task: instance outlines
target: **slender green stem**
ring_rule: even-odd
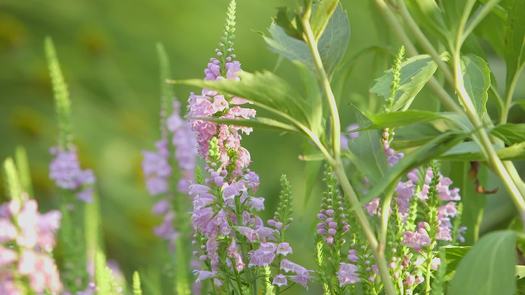
[[[499,176],[515,204],[521,213],[525,212],[525,201],[520,190],[506,168],[494,149],[488,134],[484,128],[476,128],[482,126],[482,122],[468,93],[465,88],[460,62],[459,52],[453,55],[454,77],[455,75],[454,84],[457,93],[462,102],[469,119],[477,131],[476,134],[482,149],[488,161],[498,176]]]
[[[332,89],[319,52],[317,42],[316,40],[310,24],[310,13],[306,13],[302,20],[306,41],[309,47],[317,71],[319,76],[319,79],[328,102],[331,118],[331,129],[333,149],[333,154],[336,161],[340,158],[340,120],[336,100]]]
[[[365,214],[357,196],[346,175],[340,156],[340,120],[336,100],[331,87],[330,82],[325,70],[310,23],[310,9],[307,9],[303,17],[302,22],[305,33],[305,40],[310,49],[323,91],[328,101],[331,117],[331,124],[333,159],[330,156],[331,164],[343,190],[348,197],[365,234],[374,253],[383,283],[386,294],[391,295],[396,294],[390,275],[385,257],[378,246],[377,239],[371,226],[368,219]]]
[[[475,28],[492,10],[501,0],[489,0],[471,19],[467,24],[463,33],[462,43],[465,41],[468,36],[472,33]]]

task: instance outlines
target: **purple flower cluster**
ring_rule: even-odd
[[[322,236],[326,244],[331,245],[335,242],[335,237],[339,229],[339,234],[343,234],[347,232],[351,228],[346,220],[346,214],[341,212],[340,215],[342,215],[341,218],[334,219],[335,215],[334,216],[335,212],[332,208],[322,210],[318,215],[320,221],[317,225],[317,233]],[[340,211],[344,211],[344,208],[339,208]]]
[[[43,214],[39,214],[36,201],[32,200],[21,201],[13,200],[0,206],[0,294],[12,295],[23,294],[18,285],[20,279],[27,280],[31,291],[37,294],[43,294],[47,292],[57,294],[62,290],[62,286],[57,268],[51,252],[55,245],[55,234],[59,227],[61,216],[60,212],[54,211]]]
[[[90,202],[93,196],[93,185],[95,182],[95,177],[92,170],[86,169],[85,170],[81,169],[76,150],[74,146],[66,150],[56,147],[51,148],[50,152],[54,157],[49,166],[49,176],[59,188],[76,192],[78,198],[83,201]]]
[[[219,267],[224,264],[238,272],[248,267],[265,267],[281,261],[281,270],[293,273],[289,275],[279,274],[272,279],[276,286],[285,286],[288,279],[305,286],[309,278],[308,270],[283,258],[294,251],[288,243],[279,241],[279,232],[283,226],[282,221],[273,220],[268,223],[271,227],[265,226],[263,220],[255,213],[264,209],[264,198],[254,196],[259,185],[259,178],[255,172],[248,170],[251,159],[250,154],[241,144],[242,135],[251,134],[251,128],[219,124],[204,118],[247,119],[255,117],[255,110],[244,107],[249,101],[238,97],[229,97],[208,89],[203,89],[200,94],[191,93],[189,100],[189,118],[196,140],[199,153],[205,160],[205,169],[207,176],[203,183],[190,185],[188,192],[193,201],[192,223],[197,239],[201,241],[201,249],[195,253],[210,268],[206,270],[196,270],[199,282],[212,277],[216,286],[223,285],[218,274],[224,270]],[[223,59],[224,63],[213,57],[204,72],[206,80],[217,80],[224,79],[239,80],[240,63],[230,56]],[[244,253],[239,244],[249,244],[250,251]],[[219,249],[227,249],[225,259],[220,255]],[[218,57],[222,56],[218,50]]]
[[[346,285],[353,284],[357,283],[359,280],[358,268],[356,265],[348,263],[341,263],[339,269],[337,273],[337,277],[340,285],[342,287]]]
[[[417,227],[417,231],[405,231],[403,238],[403,243],[408,247],[413,249],[417,251],[421,250],[422,248],[430,245],[431,241],[427,230],[429,227],[428,223],[424,222],[420,222]]]
[[[171,204],[171,196],[166,196],[170,189],[170,179],[172,176],[172,169],[170,165],[170,155],[168,139],[164,138],[156,143],[156,151],[143,151],[144,158],[142,164],[143,172],[145,176],[148,190],[152,196],[160,195],[164,195],[161,199],[156,202],[153,208],[154,213],[162,217],[163,220],[161,224],[155,228],[155,234],[167,240],[173,246],[178,233],[174,227],[175,213]],[[171,142],[175,150],[174,157],[179,168],[180,174],[177,189],[183,193],[188,193],[189,187],[194,181],[194,172],[197,153],[195,139],[189,123],[180,116],[180,105],[178,101],[174,100],[173,105],[173,112],[164,123],[167,130],[171,132],[172,138]]]
[[[167,193],[169,188],[169,180],[172,170],[169,164],[169,157],[168,144],[167,140],[163,139],[156,142],[156,151],[144,151],[143,154],[144,158],[142,164],[142,169],[145,177],[148,190],[150,194],[154,196]]]
[[[180,192],[187,193],[190,185],[194,182],[194,172],[197,153],[196,148],[195,136],[194,135],[190,123],[182,118],[180,115],[180,104],[176,99],[173,103],[173,113],[167,120],[167,129],[173,134],[172,143],[175,148],[175,156],[181,175],[178,184],[178,189]]]

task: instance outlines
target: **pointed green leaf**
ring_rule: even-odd
[[[393,111],[408,109],[414,99],[424,86],[431,79],[437,68],[436,64],[430,56],[426,55],[419,55],[410,58],[403,62],[401,66],[400,88],[397,93],[394,104]],[[374,86],[369,91],[386,99],[390,96],[392,80],[392,70],[388,69],[380,78],[376,79]]]
[[[516,234],[511,231],[497,231],[489,234],[481,238],[472,248],[461,261],[451,282],[448,294],[455,295],[471,294],[484,295],[500,294],[501,295],[512,295],[516,293],[516,280],[515,276],[516,254],[515,250],[516,240]]]
[[[454,272],[462,259],[468,252],[471,248],[471,246],[454,246],[451,245],[440,248],[443,249],[445,253],[445,260],[447,267],[447,274],[450,274]]]
[[[473,102],[479,115],[486,113],[486,107],[488,96],[488,91],[491,85],[490,68],[485,60],[475,55],[469,55],[465,56],[462,56],[462,68],[464,76],[464,82],[465,88]]]
[[[334,72],[344,56],[347,50],[350,38],[350,24],[346,10],[343,9],[341,5],[339,5],[330,19],[329,22],[318,43],[318,48],[326,71],[329,75]]]
[[[363,131],[359,131],[359,136],[349,141],[348,149],[349,150],[342,155],[347,157],[357,169],[358,171],[366,176],[372,185],[382,182],[388,166],[381,142],[381,132],[378,130],[365,130]],[[371,125],[370,120],[360,112],[357,108],[353,107],[357,123],[360,126],[367,126]]]
[[[326,28],[318,43],[318,49],[326,71],[330,74],[335,70],[345,53],[347,48],[350,37],[350,25],[346,11],[340,5],[335,11],[330,19]],[[269,46],[271,50],[294,62],[301,62],[314,72],[315,68],[309,47],[303,40],[298,39],[294,36],[288,35],[285,29],[274,22],[270,26],[268,30],[269,36],[263,36],[265,41]]]
[[[264,109],[272,113],[289,124],[292,124],[299,129],[303,129],[306,126],[311,126],[311,117],[313,112],[309,104],[285,81],[279,77],[267,71],[259,73],[240,72],[240,81],[232,80],[222,80],[212,81],[195,79],[191,80],[175,81],[175,83],[189,85],[216,90],[228,95],[243,97],[254,103],[255,105]]]
[[[460,144],[454,147],[439,157],[439,159],[445,160],[464,161],[486,161],[479,146],[477,143],[469,141],[469,142],[460,143]],[[494,149],[496,150],[499,157],[503,160],[525,160],[525,142],[523,143],[515,144],[508,147],[502,148],[494,145]]]
[[[417,110],[408,110],[406,111],[392,112],[376,114],[370,116],[370,120],[372,125],[363,127],[369,129],[397,128],[409,125],[428,122],[443,119],[452,119],[451,113],[443,113],[427,111]]]
[[[318,39],[322,35],[330,20],[332,16],[335,12],[338,6],[339,0],[321,0],[316,6],[310,21],[315,38]]]
[[[525,142],[525,124],[516,124],[508,123],[510,124],[505,124],[497,126],[491,130],[491,134],[503,140],[505,144],[510,145],[518,143]]]

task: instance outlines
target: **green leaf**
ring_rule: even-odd
[[[310,21],[315,38],[318,39],[322,35],[330,20],[332,16],[335,12],[338,6],[339,0],[320,0],[316,8],[311,17]]]
[[[408,109],[414,99],[424,86],[431,79],[437,68],[436,64],[430,56],[426,55],[420,55],[409,58],[401,64],[401,70],[400,85],[392,111]],[[370,92],[380,96],[386,99],[390,96],[392,80],[392,69],[389,69],[379,78],[376,81]]]
[[[460,262],[463,258],[468,252],[471,248],[471,246],[455,246],[449,245],[451,246],[447,246],[440,248],[445,251],[445,255],[447,268],[447,275],[453,273],[457,268]]]
[[[515,250],[516,238],[516,234],[512,231],[497,231],[489,234],[481,238],[472,248],[461,261],[457,268],[456,273],[450,284],[449,290],[448,294],[455,295],[471,294],[484,295],[500,294],[501,295],[512,295],[516,293],[516,280],[515,276],[516,254]]]
[[[462,68],[464,76],[464,82],[465,88],[472,100],[479,115],[486,113],[486,107],[491,80],[490,77],[490,69],[486,61],[478,56],[472,55],[465,56],[462,56]]]
[[[382,182],[386,170],[388,166],[381,142],[381,133],[377,130],[365,130],[359,132],[359,136],[356,138],[349,141],[348,149],[349,150],[342,155],[350,159],[359,172],[363,173],[368,179],[372,185]],[[355,107],[353,107],[357,123],[360,126],[372,125],[368,118],[364,115]]]
[[[470,173],[472,164],[468,161],[458,161],[453,163],[452,161],[449,176],[453,181],[455,187],[459,188],[462,199],[463,209],[461,217],[461,224],[466,227],[466,231],[464,235],[465,243],[470,245],[475,243],[478,240],[480,228],[483,217],[486,200],[486,195],[476,192],[475,180]],[[479,165],[476,177],[477,177],[480,183],[484,183],[484,178],[487,172],[487,167],[484,165]]]
[[[368,129],[374,129],[395,128],[415,124],[428,122],[437,120],[442,119],[450,119],[450,113],[441,113],[428,111],[416,110],[408,110],[406,111],[392,112],[376,114],[370,116],[370,120],[372,124],[363,128]]]
[[[347,49],[350,36],[350,25],[346,11],[340,5],[335,11],[318,43],[318,49],[327,73],[331,74],[339,64]],[[293,36],[287,34],[286,29],[273,22],[268,29],[269,36],[262,36],[273,52],[281,55],[292,62],[300,62],[307,66],[310,70],[315,71],[313,59],[309,48],[305,42]]]
[[[518,143],[525,142],[525,124],[515,124],[509,123],[507,124],[499,125],[491,130],[491,134],[503,140],[505,144],[510,145]]]
[[[447,152],[440,156],[439,159],[445,160],[464,161],[485,161],[485,159],[480,148],[478,144],[474,142],[464,142],[454,147]],[[525,143],[519,143],[508,147],[502,148],[494,145],[494,149],[496,150],[499,157],[503,160],[525,160]]]
[[[438,2],[443,12],[444,18],[448,28],[450,41],[453,42],[453,38],[457,35],[460,23],[466,14],[467,18],[470,13],[474,5],[476,2],[476,0],[444,0]]]
[[[340,4],[331,17],[327,26],[318,42],[318,48],[326,71],[329,75],[334,72],[344,56],[347,50],[350,38],[350,24],[347,13]]]
[[[437,157],[462,141],[466,136],[466,134],[454,132],[447,132],[437,137],[431,141],[413,151],[407,152],[402,160],[388,170],[382,180],[371,189],[361,201],[364,204],[376,197],[381,195],[385,192],[389,191],[395,187],[401,177],[407,174],[413,168],[420,166],[428,161]]]
[[[309,48],[305,42],[299,39],[293,37],[287,34],[284,28],[283,28],[274,22],[270,26],[268,30],[269,36],[263,36],[263,38],[271,50],[289,60],[295,62],[300,62],[304,64],[311,69],[314,70],[314,65]]]
[[[514,77],[520,70],[525,64],[525,19],[523,16],[523,11],[525,11],[525,1],[521,0],[510,0],[508,7],[508,14],[505,32],[505,60],[507,67],[507,86]]]
[[[224,94],[246,98],[257,106],[266,110],[279,117],[286,122],[302,130],[305,126],[318,128],[312,124],[312,117],[314,113],[309,104],[284,80],[268,71],[257,73],[240,72],[240,81],[232,80],[220,80],[212,81],[196,79],[178,81],[174,81],[174,83],[189,85],[216,90]]]

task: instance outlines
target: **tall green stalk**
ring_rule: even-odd
[[[313,32],[310,22],[311,8],[307,7],[302,19],[302,23],[305,35],[305,40],[310,50],[317,71],[318,77],[329,106],[330,114],[331,126],[332,158],[326,157],[332,167],[344,192],[348,196],[351,205],[372,249],[375,257],[386,294],[392,295],[396,294],[388,268],[386,260],[381,245],[379,245],[377,238],[355,192],[346,175],[342,161],[340,157],[340,132],[341,128],[337,104],[330,82],[318,50],[318,45]]]

